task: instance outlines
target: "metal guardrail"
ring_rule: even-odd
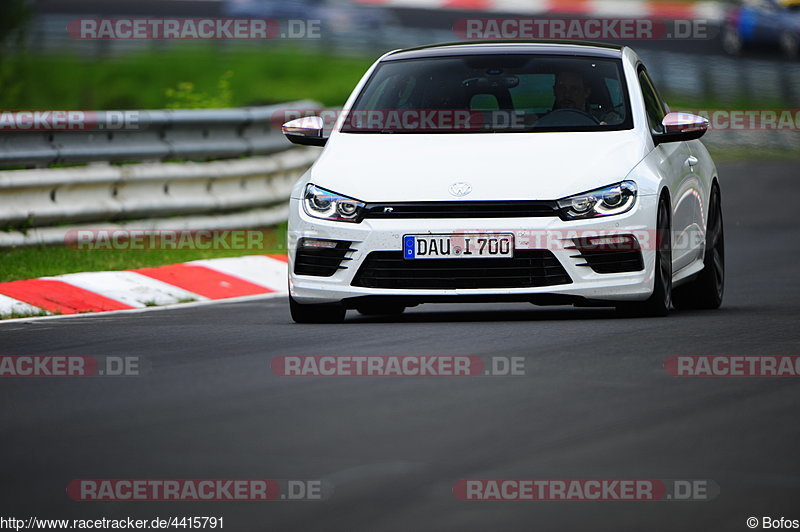
[[[129,228],[150,231],[165,229],[177,230],[226,229],[270,226],[286,219],[288,197],[294,183],[317,157],[319,150],[314,148],[295,148],[272,156],[200,163],[168,163],[125,165],[105,165],[63,169],[21,170],[0,172],[0,223],[25,228],[0,232],[0,247],[21,246],[40,244],[63,244],[68,233],[75,229],[98,230]]]
[[[181,159],[202,160],[271,154],[291,147],[274,122],[283,109],[320,109],[320,103],[306,100],[271,106],[228,109],[119,111],[89,111],[83,112],[85,130],[66,130],[53,128],[37,130],[0,128],[0,167],[19,166],[45,167],[63,163],[158,161]],[[134,116],[136,121],[129,126],[98,127],[98,123],[111,118],[113,113],[117,118]],[[13,113],[5,117],[14,121]]]
[[[320,104],[310,101],[298,101],[275,106],[218,110],[141,111],[145,121],[140,128],[113,132],[106,130],[72,131],[0,131],[0,165],[41,166],[63,163],[91,163],[85,166],[0,171],[0,228],[0,247],[63,243],[66,234],[75,229],[109,229],[126,227],[149,230],[168,229],[226,229],[268,226],[286,219],[286,202],[293,184],[318,156],[319,149],[293,147],[279,131],[283,110],[319,110]],[[122,161],[140,164],[109,164]],[[162,162],[177,159],[183,162]]]

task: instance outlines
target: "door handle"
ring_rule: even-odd
[[[689,166],[695,166],[699,161],[696,157],[692,156],[689,156],[686,160],[686,164]]]

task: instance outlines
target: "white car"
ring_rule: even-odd
[[[420,303],[522,301],[545,305],[614,306],[631,315],[662,316],[675,308],[716,308],[721,304],[724,284],[724,247],[720,189],[716,167],[699,138],[709,124],[703,117],[670,112],[632,48],[599,44],[549,41],[440,44],[386,53],[372,66],[357,85],[330,132],[320,117],[301,118],[284,124],[283,133],[296,144],[325,146],[318,159],[292,190],[289,208],[289,285],[292,318],[301,323],[341,322],[349,308],[365,314],[393,314]]]

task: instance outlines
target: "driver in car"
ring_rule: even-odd
[[[622,117],[617,113],[613,111],[607,112],[600,110],[600,115],[589,108],[588,99],[592,89],[585,83],[584,78],[580,73],[572,71],[561,71],[556,76],[555,83],[553,88],[555,99],[553,106],[553,110],[562,109],[576,109],[589,114],[598,120],[600,125],[606,125],[609,123],[618,123],[622,121]]]

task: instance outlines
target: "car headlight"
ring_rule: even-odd
[[[318,187],[312,184],[308,184],[305,189],[304,197],[302,202],[305,213],[312,217],[329,220],[359,223],[365,203]]]
[[[570,220],[591,218],[621,214],[630,210],[635,204],[637,193],[636,183],[630,180],[558,200],[559,215],[564,220]]]

